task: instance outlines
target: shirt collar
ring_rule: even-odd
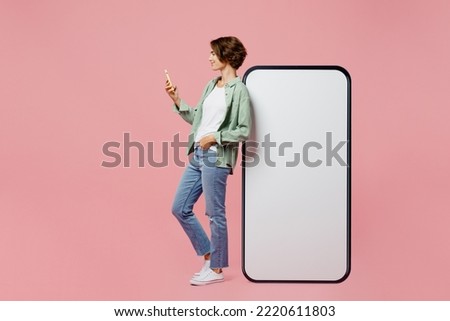
[[[224,87],[233,87],[236,83],[241,82],[241,80],[239,76],[238,76],[224,85],[226,86]],[[216,78],[215,79],[215,85],[218,82],[221,77],[220,76]]]

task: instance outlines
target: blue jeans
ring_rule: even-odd
[[[228,266],[228,243],[227,222],[225,212],[225,199],[227,178],[230,173],[231,169],[227,168],[216,167],[215,164],[217,157],[216,151],[210,149],[204,150],[199,147],[195,147],[194,154],[185,170],[178,187],[176,193],[172,208],[173,215],[177,218],[192,244],[197,255],[204,255],[210,252],[210,268],[222,268]],[[193,210],[194,205],[199,198],[203,191],[204,193],[206,205],[206,214],[209,218],[211,233],[211,241],[209,239],[194,213]]]

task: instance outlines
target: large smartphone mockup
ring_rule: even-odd
[[[243,146],[243,272],[249,280],[257,282],[340,282],[346,279],[350,272],[350,182],[351,90],[350,74],[340,66],[255,66],[246,72],[243,79],[250,93],[253,121],[251,137]]]

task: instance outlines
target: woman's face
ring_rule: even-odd
[[[210,60],[212,70],[216,71],[220,71],[224,69],[226,67],[227,63],[221,62],[213,50],[211,50],[209,58],[209,62]]]

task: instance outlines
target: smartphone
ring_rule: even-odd
[[[173,87],[173,84],[172,83],[169,75],[167,69],[164,70],[166,78],[170,85]]]
[[[254,125],[249,139],[243,149],[243,272],[248,279],[255,282],[342,282],[350,274],[350,182],[351,86],[349,73],[340,66],[256,66],[246,72],[243,79],[248,89],[252,103]],[[270,147],[264,146],[270,140]]]

